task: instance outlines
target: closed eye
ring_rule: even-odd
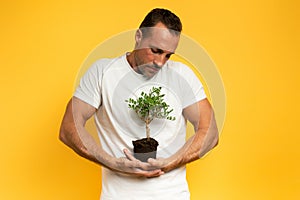
[[[150,48],[152,53],[157,54],[162,54],[165,52],[161,49],[155,48],[151,47],[153,48]],[[166,58],[168,58],[169,59],[173,53],[168,53],[170,54],[166,54]]]
[[[152,53],[157,54],[162,54],[163,52],[163,50],[155,48],[151,48]]]

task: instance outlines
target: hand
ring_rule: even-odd
[[[155,159],[153,158],[149,158],[147,162],[151,166],[150,169],[155,169],[159,168],[160,169],[164,172],[166,172],[170,171],[175,168],[179,167],[180,166],[175,164],[175,160],[170,157],[168,158],[159,158]]]
[[[120,172],[130,175],[140,177],[146,177],[148,178],[157,177],[165,173],[160,169],[154,167],[149,164],[150,163],[142,162],[134,157],[127,149],[124,149],[123,151],[126,157],[117,158],[115,162],[116,165],[115,165],[114,169]]]

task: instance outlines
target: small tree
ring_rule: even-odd
[[[166,94],[160,94],[161,91],[161,87],[152,87],[154,88],[150,89],[149,93],[142,92],[140,96],[136,99],[129,98],[129,99],[125,101],[128,103],[129,108],[133,109],[137,114],[140,119],[145,122],[146,128],[146,132],[147,140],[151,139],[150,138],[150,130],[149,125],[152,121],[155,118],[173,120],[177,119],[176,118],[168,115],[174,110],[172,109],[168,110],[169,108],[169,104],[165,103],[163,98]]]

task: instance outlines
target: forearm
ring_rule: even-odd
[[[88,132],[84,127],[76,127],[74,123],[70,122],[64,122],[60,130],[59,139],[73,150],[79,155],[89,160],[106,167],[110,168],[111,165],[110,165],[108,161],[112,162],[112,157],[105,152],[96,142],[94,139]]]
[[[163,169],[163,171],[167,172],[191,162],[201,158],[202,157],[211,150],[218,144],[218,131],[214,118],[212,118],[211,125],[207,128],[198,129],[192,137],[187,140],[183,147],[181,149],[168,159],[168,163],[166,165]]]
[[[85,158],[116,172],[125,173],[134,176],[153,177],[160,176],[163,172],[159,169],[154,169],[150,168],[149,164],[140,162],[134,158],[130,155],[128,150],[124,149],[124,156],[126,155],[126,157],[122,157],[117,158],[110,155],[99,145],[98,145],[94,139],[88,132],[85,128],[85,124],[88,119],[96,112],[95,108],[76,98],[72,98],[69,102],[62,122],[60,131],[59,136],[60,140],[76,152],[76,153]]]
[[[85,128],[86,121],[95,113],[95,109],[92,107],[82,103],[78,98],[72,98],[69,102],[67,106],[65,114],[62,121],[60,129],[59,138],[61,141],[72,149],[79,155],[89,160],[106,167],[111,168],[113,160],[111,156],[107,153],[98,145],[94,139],[88,132]],[[82,114],[79,112],[82,108],[82,106],[87,106],[85,114]]]
[[[113,171],[126,174],[133,176],[144,177],[156,177],[161,175],[164,173],[159,169],[153,169],[148,167],[150,166],[146,163],[143,163],[133,158],[129,159],[124,157],[120,158],[116,158],[111,156],[106,152],[102,148],[102,147],[98,145],[90,134],[84,129],[79,128],[78,131],[76,129],[76,133],[71,133],[66,134],[63,129],[60,135],[60,139],[68,146],[74,150],[77,154]],[[132,156],[127,149],[126,151],[127,157]]]

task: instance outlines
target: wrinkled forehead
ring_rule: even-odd
[[[152,47],[160,49],[166,51],[172,52],[174,53],[178,45],[178,44],[180,37],[180,33],[170,29],[166,28],[150,27],[146,27],[148,28],[143,28],[141,29],[142,33],[142,41],[143,45],[142,46],[147,48]]]

